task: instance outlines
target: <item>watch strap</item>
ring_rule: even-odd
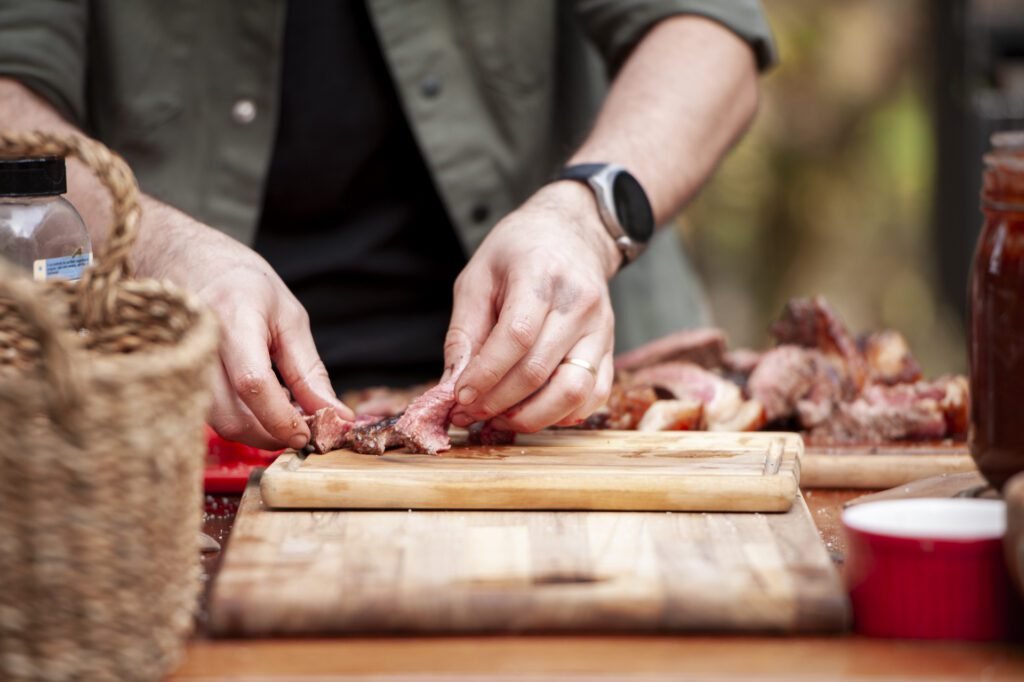
[[[603,163],[583,163],[562,168],[557,177],[558,180],[567,179],[583,181],[589,180],[592,176],[604,169],[608,165]]]
[[[559,180],[570,180],[582,182],[593,190],[601,220],[620,253],[622,258],[619,266],[620,270],[634,260],[646,246],[631,239],[619,221],[616,211],[615,202],[608,182],[602,178],[610,171],[625,170],[616,164],[598,163],[583,163],[564,167],[554,179]]]

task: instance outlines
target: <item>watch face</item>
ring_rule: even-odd
[[[642,187],[635,177],[625,171],[616,174],[612,186],[616,213],[620,224],[629,238],[636,242],[643,244],[647,243],[653,235],[655,228],[652,211],[650,204]]]

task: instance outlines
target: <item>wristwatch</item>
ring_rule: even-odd
[[[589,163],[569,166],[563,169],[556,178],[585,182],[594,192],[599,214],[608,232],[624,257],[620,268],[631,262],[643,252],[654,233],[655,227],[651,205],[639,181],[623,167],[616,164]]]

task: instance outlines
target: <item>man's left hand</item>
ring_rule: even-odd
[[[456,427],[491,418],[497,428],[530,433],[551,425],[576,425],[607,401],[613,378],[614,321],[607,282],[619,266],[621,255],[601,222],[591,190],[578,182],[562,181],[545,186],[516,211],[504,218],[489,234],[455,282],[453,314],[444,351],[448,360],[469,346],[472,359],[455,386],[458,403],[451,418]],[[574,357],[589,362],[596,372],[563,361]]]

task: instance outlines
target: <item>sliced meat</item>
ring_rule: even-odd
[[[626,430],[635,429],[648,408],[659,398],[653,387],[648,385],[634,386],[627,386],[617,382],[613,387],[606,410],[600,410],[585,421],[587,428],[604,428]]]
[[[843,394],[843,384],[841,374],[833,358],[817,350],[790,345],[781,345],[765,353],[747,382],[747,393],[762,404],[767,421],[777,421],[796,416],[803,427],[810,428],[826,420]]]
[[[947,432],[947,437],[966,437],[969,421],[969,385],[966,377],[961,375],[947,375],[931,381],[921,381],[914,384],[916,390],[919,395],[937,400],[946,420]]]
[[[691,399],[673,400],[657,400],[647,409],[637,425],[637,430],[646,432],[661,431],[692,430],[700,428],[703,412],[703,403],[698,400]]]
[[[727,420],[718,422],[709,426],[709,430],[716,431],[736,432],[743,431],[755,431],[761,429],[767,422],[764,407],[759,401],[752,399],[744,402],[734,416]]]
[[[867,374],[864,361],[854,340],[847,329],[822,296],[816,296],[811,298],[791,299],[787,304],[781,317],[772,325],[772,333],[780,345],[795,345],[819,350],[837,360],[834,364],[841,369],[845,383],[844,390],[847,397],[852,397],[864,386]]]
[[[307,415],[305,419],[310,429],[310,439],[309,444],[315,452],[322,454],[344,446],[346,436],[353,427],[353,423],[342,419],[332,407],[320,408],[314,415]]]
[[[684,361],[710,368],[720,367],[727,343],[726,337],[721,330],[712,328],[699,328],[701,329],[683,330],[652,341],[630,351],[621,354],[615,358],[615,369],[631,371],[658,364],[673,361]]]
[[[314,452],[321,454],[338,449],[348,449],[365,454],[382,454],[385,450],[401,446],[402,442],[393,429],[398,417],[382,418],[370,415],[357,416],[354,422],[343,420],[330,408],[323,408],[314,415],[306,418],[311,430],[310,446]]]
[[[401,434],[395,429],[400,416],[393,416],[372,421],[352,428],[346,439],[345,446],[358,453],[380,455],[389,449],[401,447],[404,443]]]
[[[410,450],[417,453],[436,454],[451,447],[448,431],[450,413],[456,402],[454,391],[456,383],[469,361],[469,354],[458,358],[445,380],[433,387],[411,402],[396,424],[395,429]]]
[[[840,404],[828,420],[814,429],[811,435],[816,440],[871,443],[908,439],[928,440],[944,438],[948,431],[945,412],[939,393],[944,399],[946,390],[932,386],[928,381],[919,384],[869,385],[855,401]]]
[[[616,428],[610,425],[611,411],[607,405],[599,408],[580,424],[569,427],[553,427],[558,429],[562,428],[566,428],[584,430],[595,430]]]
[[[691,363],[673,362],[646,367],[632,374],[630,380],[633,385],[659,387],[668,390],[676,400],[697,400],[703,404],[702,428],[710,428],[719,423],[728,421],[737,413],[743,402],[742,394],[738,386],[716,374]]]
[[[969,386],[967,378],[961,375],[956,375],[938,378],[934,383],[945,385],[945,395],[940,401],[947,423],[947,437],[963,437],[967,435],[970,416],[970,407]]]
[[[723,355],[722,362],[722,368],[727,376],[747,378],[753,372],[762,357],[764,353],[760,351],[756,351],[751,349],[742,348],[728,351]]]
[[[891,329],[862,336],[857,342],[865,360],[869,381],[875,383],[894,384],[915,382],[921,379],[922,375],[921,367],[914,357],[904,336],[898,332]]]
[[[809,391],[816,373],[814,353],[807,349],[792,345],[782,345],[763,354],[762,358],[750,376],[746,387],[749,395],[763,405],[768,421],[775,421],[795,415],[797,402]]]
[[[516,433],[512,431],[498,429],[492,426],[490,421],[485,422],[477,422],[471,425],[468,431],[468,442],[473,445],[483,445],[487,446],[502,445],[512,445],[515,441]]]

